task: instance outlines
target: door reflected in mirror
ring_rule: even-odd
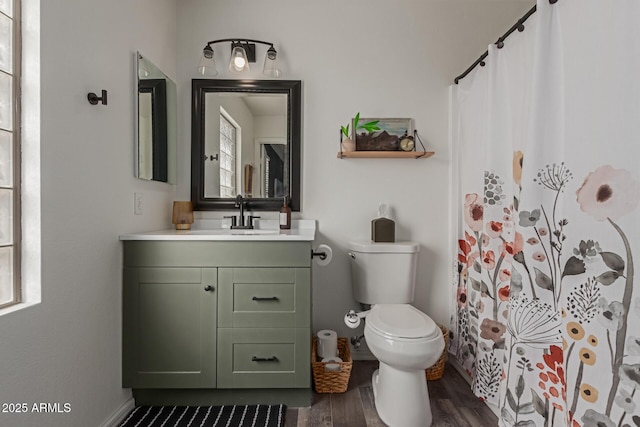
[[[136,53],[137,101],[136,105],[137,117],[137,128],[135,146],[136,159],[135,166],[135,176],[141,179],[165,182],[175,185],[176,179],[176,151],[177,129],[177,91],[175,83],[147,58],[138,52]]]
[[[284,138],[277,142],[266,142],[260,139],[258,147],[260,154],[260,186],[262,197],[275,198],[281,198],[286,195],[284,185],[285,180],[284,173],[284,165],[286,142]],[[278,140],[278,138],[273,139]]]
[[[205,98],[205,137],[204,194],[206,198],[224,198],[235,197],[240,194],[248,198],[282,197],[285,193],[288,172],[284,166],[287,154],[287,94],[239,93],[206,93]]]
[[[287,195],[292,211],[300,210],[301,132],[301,80],[247,80],[193,79],[192,84],[192,117],[191,198],[195,210],[234,210],[237,195],[243,195],[249,210],[279,210],[282,205],[282,197]]]

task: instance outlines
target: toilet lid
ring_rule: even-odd
[[[408,339],[431,338],[437,337],[441,332],[439,328],[431,318],[411,305],[407,304],[378,304],[373,307],[366,318],[366,324],[371,328],[381,334],[392,337]]]

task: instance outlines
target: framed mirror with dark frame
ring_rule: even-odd
[[[301,80],[249,80],[193,79],[192,84],[192,122],[191,199],[195,210],[235,210],[236,196],[242,195],[248,210],[265,211],[278,211],[283,203],[283,197],[287,196],[289,205],[293,211],[300,211],[301,139]]]

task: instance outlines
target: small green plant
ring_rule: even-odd
[[[359,119],[360,113],[358,112],[355,117],[353,122],[354,132],[360,129],[364,129],[370,133],[381,129],[377,125],[379,122],[379,120],[368,122],[363,124],[359,124]],[[341,126],[342,133],[344,134],[346,138],[349,138],[349,124],[346,126]]]
[[[349,124],[346,125],[348,126],[341,126],[341,130],[345,138],[349,138]]]

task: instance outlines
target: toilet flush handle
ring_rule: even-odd
[[[354,253],[350,252],[347,254],[353,259],[357,258],[356,257]]]

